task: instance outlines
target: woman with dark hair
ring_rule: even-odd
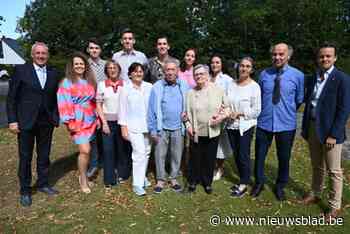
[[[261,94],[260,87],[251,77],[254,71],[254,60],[250,57],[243,57],[239,63],[239,76],[238,80],[232,81],[228,89],[228,103],[230,106],[232,111],[229,117],[229,122],[226,127],[231,145],[234,153],[235,160],[239,174],[240,180],[238,184],[231,187],[231,196],[236,197],[242,197],[247,191],[247,187],[250,182],[251,167],[250,156],[250,150],[252,138],[254,131],[254,127],[257,123],[257,119],[261,111]]]
[[[112,60],[107,60],[104,71],[107,79],[98,83],[97,88],[96,100],[97,104],[97,112],[100,118],[102,125],[102,133],[104,164],[103,162],[104,170],[104,183],[106,188],[109,189],[118,183],[115,169],[119,160],[125,154],[123,150],[123,144],[120,127],[118,123],[119,97],[123,86],[123,81],[120,77],[121,68],[120,65]]]
[[[79,149],[78,163],[79,177],[79,183],[82,192],[87,193],[91,192],[86,174],[89,161],[90,149],[90,142],[95,138],[95,131],[98,125],[97,116],[95,110],[96,109],[95,96],[96,82],[94,74],[90,68],[87,58],[83,53],[76,52],[66,66],[66,77],[60,83],[57,95],[60,121],[66,125],[74,143],[78,145]]]
[[[183,59],[180,64],[180,69],[178,73],[179,80],[180,79],[185,80],[190,87],[192,88],[196,86],[196,83],[193,77],[193,68],[195,64],[197,52],[196,51],[194,48],[190,48],[186,50],[185,55]]]
[[[132,162],[133,184],[133,190],[137,196],[142,196],[146,194],[145,187],[150,186],[150,184],[146,177],[146,173],[151,149],[150,138],[148,133],[147,116],[148,105],[150,94],[152,87],[150,83],[143,81],[144,75],[144,68],[142,64],[138,63],[132,63],[129,68],[128,74],[131,80],[129,84],[123,87],[121,91],[119,105],[120,109],[118,122],[121,126],[122,137],[126,140],[130,141],[132,148]]]
[[[223,62],[221,56],[217,55],[213,55],[210,60],[210,74],[211,76],[210,81],[219,87],[224,90],[226,96],[227,95],[228,89],[233,80],[229,75],[223,73],[223,67],[224,69]],[[232,155],[232,150],[228,138],[226,131],[222,131],[221,136],[220,134],[217,153],[216,168],[214,171],[214,175],[213,180],[219,180],[222,176],[224,172],[224,162],[225,158],[227,158]]]

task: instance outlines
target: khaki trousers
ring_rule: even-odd
[[[342,194],[343,184],[343,172],[341,166],[341,156],[342,144],[336,144],[332,149],[328,149],[325,144],[321,144],[321,143],[316,134],[315,126],[315,122],[310,122],[309,135],[308,142],[311,160],[312,166],[312,194],[315,196],[320,197],[323,189],[324,183],[324,179],[327,171],[330,178],[330,183],[331,187],[328,201],[331,208],[340,209],[341,207]]]

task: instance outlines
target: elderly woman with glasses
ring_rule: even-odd
[[[198,183],[202,184],[206,193],[211,195],[212,191],[212,187],[211,187],[218,145],[218,141],[221,129],[221,122],[229,115],[229,111],[225,94],[223,90],[210,82],[209,68],[205,65],[200,64],[194,67],[194,78],[196,85],[193,89],[188,92],[186,104],[187,114],[186,128],[191,138],[191,156],[189,160],[189,166],[188,181],[189,183],[188,192],[194,192]]]

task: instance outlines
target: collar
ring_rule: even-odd
[[[280,73],[281,74],[282,74],[289,69],[289,65],[287,64],[286,64],[280,69],[275,68],[277,67],[273,67],[274,72],[277,74],[279,71]]]
[[[136,51],[134,49],[132,50],[128,53],[127,51],[123,50],[122,51],[121,55],[136,55]]]
[[[89,58],[88,61],[90,64],[91,65],[104,65],[101,63],[102,59],[101,58],[97,58],[99,59],[95,62],[92,58]]]
[[[159,56],[157,56],[155,57],[155,61],[156,61],[161,64],[170,59],[172,58],[169,56],[169,54],[164,58],[163,62],[160,61]]]
[[[327,75],[328,77],[334,69],[335,67],[333,64],[328,70],[324,71],[323,72],[320,68],[317,73],[319,77],[322,73]]]
[[[34,69],[37,71],[42,71],[46,72],[47,68],[46,69],[46,65],[42,67],[38,66],[37,64],[33,63]]]
[[[117,92],[118,88],[123,86],[123,80],[121,80],[121,79],[114,82],[110,79],[106,79],[105,82],[106,89],[108,87],[112,87],[115,94]]]
[[[161,81],[163,86],[171,86],[165,79],[164,77]],[[180,82],[178,77],[177,76],[175,84],[172,85],[180,85]]]
[[[210,77],[210,81],[212,82],[216,82],[219,78],[220,79],[223,74],[222,70],[221,72],[218,73],[215,77],[213,76]]]

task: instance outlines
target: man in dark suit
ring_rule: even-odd
[[[339,215],[341,205],[343,182],[343,175],[341,165],[341,153],[342,145],[345,139],[345,127],[350,111],[350,77],[337,69],[334,65],[337,59],[336,47],[330,43],[326,43],[318,49],[317,59],[319,68],[315,76],[309,79],[306,84],[305,108],[303,118],[302,135],[308,143],[309,147],[312,166],[312,184],[311,193],[304,197],[303,202],[306,205],[319,202],[324,182],[324,178],[327,172],[330,177],[331,185],[328,203],[330,208],[325,213],[326,221]]]
[[[48,47],[43,42],[37,42],[32,46],[31,55],[34,63],[27,63],[23,65],[16,66],[14,73],[10,80],[10,84],[7,101],[7,110],[9,130],[17,135],[19,156],[19,168],[18,173],[20,184],[20,204],[23,206],[30,206],[32,202],[31,193],[31,181],[32,177],[31,170],[31,164],[34,145],[36,141],[37,165],[37,170],[38,176],[37,185],[38,191],[51,195],[57,194],[59,192],[48,185],[49,159],[52,137],[54,126],[58,126],[58,120],[57,99],[56,94],[58,86],[58,75],[56,71],[46,65],[49,57]]]

